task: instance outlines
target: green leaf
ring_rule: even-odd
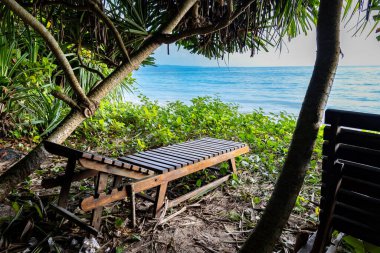
[[[353,249],[355,253],[366,253],[365,250],[363,242],[360,240],[351,236],[344,236],[343,239],[343,241]]]

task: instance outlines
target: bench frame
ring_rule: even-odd
[[[45,142],[45,149],[51,153],[62,156],[67,157],[68,160],[64,175],[53,178],[45,179],[41,182],[44,188],[61,187],[58,202],[58,206],[52,205],[61,215],[85,229],[92,234],[97,234],[101,224],[101,218],[103,207],[110,203],[127,198],[129,199],[131,210],[131,223],[134,228],[136,224],[135,198],[139,197],[154,203],[153,216],[158,218],[163,210],[166,201],[168,208],[173,207],[186,200],[201,195],[227,181],[232,173],[236,173],[235,157],[248,152],[249,148],[246,144],[241,147],[232,149],[228,152],[220,152],[220,154],[182,167],[174,170],[163,170],[162,173],[142,167],[121,160],[114,160],[100,156],[82,152],[50,142]],[[165,200],[168,184],[172,181],[202,170],[210,168],[224,161],[228,162],[230,171],[226,175],[175,199],[171,200]],[[89,177],[94,177],[94,195],[83,199],[80,204],[81,209],[85,211],[92,211],[91,227],[86,224],[73,214],[66,210],[69,196],[69,192],[72,182],[78,181]],[[140,193],[153,188],[157,190],[154,198]],[[84,169],[75,173],[77,163]],[[113,177],[111,186],[107,187],[108,180],[111,175]],[[127,183],[122,184],[123,178],[129,179]]]

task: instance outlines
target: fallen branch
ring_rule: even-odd
[[[175,217],[187,210],[186,206],[185,208],[184,206],[183,208],[175,213],[172,214],[158,222],[158,225],[162,225],[164,224]]]

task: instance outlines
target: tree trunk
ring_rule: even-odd
[[[251,252],[268,253],[272,252],[290,215],[302,186],[307,168],[309,164],[323,114],[334,79],[340,53],[339,36],[340,19],[342,6],[342,0],[320,0],[317,28],[317,56],[313,72],[298,119],[297,124],[285,163],[274,190],[264,213],[255,229],[239,252]]]
[[[40,144],[31,152],[10,168],[0,176],[0,203],[4,200],[9,192],[35,170],[38,169],[39,165],[45,160],[47,154],[42,145]],[[156,49],[162,44],[153,42],[140,50],[139,53],[133,56],[130,63],[123,64],[109,76],[89,94],[89,98],[93,101],[100,101],[105,96],[114,88],[131,72]],[[73,109],[71,112],[63,121],[49,136],[46,140],[60,144],[66,140],[70,135],[86,118],[80,111]]]

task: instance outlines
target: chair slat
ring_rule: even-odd
[[[373,149],[379,149],[380,147],[380,134],[378,133],[364,132],[363,130],[359,129],[354,129],[340,128],[340,129],[335,139],[336,143],[342,143],[350,145],[363,147]],[[325,139],[330,138],[330,136],[325,136]],[[332,129],[328,127],[324,129]],[[332,135],[329,132],[328,135]]]
[[[374,230],[369,227],[359,223],[343,217],[336,215],[334,215],[332,221],[333,227],[342,232],[353,236],[374,244],[380,245],[380,230],[378,229]]]
[[[379,185],[380,185],[380,168],[363,164],[353,162],[349,161],[339,160],[340,162],[344,164],[342,171],[343,175],[362,180],[373,183]]]
[[[339,159],[365,164],[376,167],[379,166],[380,162],[380,150],[377,150],[371,149],[355,146],[344,144],[340,144],[336,146],[334,157],[335,159]],[[323,155],[327,155],[330,156],[332,155],[325,152],[331,147],[326,146],[330,144],[328,144],[323,146]]]
[[[329,109],[327,109],[325,113],[325,124],[337,124],[341,126],[345,126],[351,128],[363,129],[375,131],[380,131],[380,115],[365,113],[348,111]]]
[[[356,192],[343,189],[339,189],[337,194],[336,201],[354,206],[355,207],[363,209],[373,213],[380,213],[380,199],[378,199],[361,194]]]
[[[335,207],[334,214],[351,220],[369,227],[370,228],[374,229],[374,230],[380,227],[380,217],[378,212],[374,213],[370,212],[369,211],[362,208],[355,207],[349,204],[338,202],[335,205]]]
[[[375,184],[362,180],[359,179],[346,176],[343,176],[340,188],[345,190],[352,191],[369,196],[375,198],[380,199],[380,186],[379,184]]]

